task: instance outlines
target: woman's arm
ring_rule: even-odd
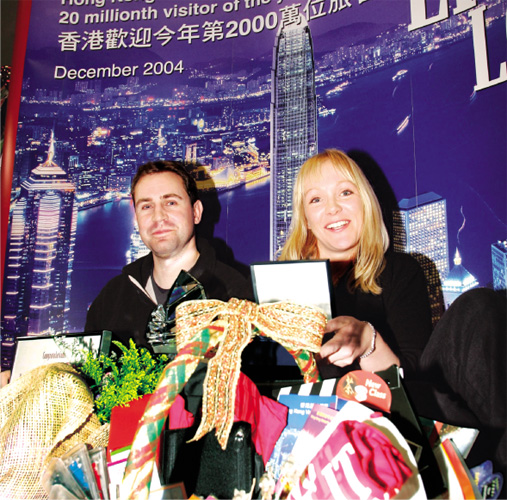
[[[323,344],[320,354],[324,361],[339,367],[347,367],[357,360],[360,368],[370,371],[384,370],[393,364],[403,367],[406,374],[412,375],[417,369],[420,357],[431,333],[431,316],[424,273],[415,259],[409,255],[400,253],[387,256],[386,267],[381,277],[382,292],[380,296],[358,292],[352,296],[338,296],[338,303],[347,301],[352,305],[346,306],[341,315],[328,322],[327,330],[329,339]],[[362,358],[372,347],[372,329],[364,320],[369,321],[376,331],[375,348],[368,356]]]
[[[389,368],[392,364],[400,365],[399,359],[382,337],[381,333],[376,331],[374,326],[367,322],[361,321],[350,316],[339,316],[329,321],[326,327],[326,333],[331,333],[333,337],[322,345],[320,353],[321,358],[331,364],[341,367],[350,366],[355,360],[359,361],[361,369],[373,372]]]

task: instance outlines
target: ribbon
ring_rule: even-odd
[[[258,305],[249,301],[232,298],[227,302],[216,300],[195,300],[181,303],[176,310],[176,339],[178,353],[174,360],[167,365],[139,423],[128,460],[121,488],[121,498],[127,500],[147,500],[158,443],[165,421],[168,410],[202,360],[209,359],[207,372],[204,382],[202,417],[200,425],[193,440],[198,439],[214,428],[221,447],[225,449],[234,418],[235,393],[241,366],[241,352],[256,335],[267,336],[279,343],[291,353],[303,374],[305,382],[319,382],[319,374],[313,353],[319,352],[326,323],[326,316],[319,309],[288,302],[282,302]]]

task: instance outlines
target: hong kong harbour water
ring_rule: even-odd
[[[72,277],[71,322],[73,329],[78,330],[84,327],[86,309],[105,283],[119,272],[126,263],[126,254],[130,244],[130,236],[134,228],[133,208],[129,199],[102,205],[80,212],[78,216],[78,235],[76,245],[76,258]],[[214,227],[213,236],[223,241],[233,250],[235,259],[242,263],[247,263],[269,259],[269,179],[264,182],[255,186],[244,186],[221,193],[218,198],[220,206],[220,218]],[[217,204],[208,202],[208,198],[205,194],[202,198],[209,211]],[[215,214],[202,222],[215,224]],[[206,234],[211,231],[207,227]]]
[[[451,46],[357,79],[337,94],[327,97],[319,90],[322,104],[336,113],[319,118],[319,149],[335,147],[366,152],[385,174],[397,200],[432,191],[443,197],[447,205],[450,268],[455,250],[459,246],[464,266],[477,277],[481,286],[487,286],[491,281],[491,244],[506,237],[505,166],[506,82],[474,94],[475,70],[472,42],[469,38]],[[129,200],[122,200],[79,212],[74,272],[72,276],[71,329],[83,329],[86,309],[102,286],[124,266],[133,226],[133,212]],[[213,236],[224,241],[232,250],[236,259],[244,264],[269,259],[269,179],[262,183],[219,193],[220,212],[218,221],[214,221]],[[491,46],[495,52],[491,66],[492,79],[498,76],[498,61],[505,61],[505,45],[500,24],[496,28]],[[407,70],[395,78],[399,70]]]

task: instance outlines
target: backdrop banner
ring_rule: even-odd
[[[2,192],[6,244],[2,293],[2,368],[10,366],[16,336],[83,330],[88,306],[108,280],[120,272],[123,266],[147,252],[136,230],[129,186],[138,165],[154,159],[176,159],[188,162],[202,192],[205,211],[199,230],[220,251],[244,265],[276,258],[290,225],[292,181],[301,163],[312,153],[331,147],[345,150],[362,166],[378,192],[394,248],[421,256],[436,270],[435,282],[444,289],[443,300],[448,305],[464,288],[452,288],[453,268],[478,286],[505,287],[506,223],[506,0],[249,0],[177,2],[158,0],[21,0],[26,30],[17,39],[20,93],[14,135],[4,144],[4,179],[11,164],[12,192]]]

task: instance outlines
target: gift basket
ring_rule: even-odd
[[[122,498],[147,498],[159,440],[165,423],[167,412],[201,362],[207,360],[207,367],[203,385],[202,412],[200,423],[192,440],[198,440],[213,431],[222,450],[226,449],[234,421],[238,382],[241,374],[241,353],[255,335],[266,335],[285,346],[293,355],[307,381],[318,381],[318,373],[313,353],[318,351],[326,321],[324,315],[316,309],[289,303],[258,305],[245,300],[232,299],[226,303],[215,300],[201,300],[185,302],[178,307],[176,322],[178,355],[164,370],[157,389],[151,397],[133,441],[122,485]]]
[[[0,499],[24,499],[47,498],[49,492],[45,490],[41,479],[42,473],[53,459],[64,455],[76,446],[85,443],[93,448],[104,447],[108,444],[109,425],[100,423],[94,412],[93,399],[91,392],[76,370],[66,363],[56,363],[36,368],[0,390]]]
[[[261,498],[266,499],[295,498],[484,498],[463,459],[466,452],[444,436],[434,437],[435,427],[424,428],[412,409],[397,366],[378,374],[351,372],[341,379],[320,380],[314,355],[320,349],[326,318],[317,308],[284,302],[257,305],[245,300],[232,299],[226,303],[214,300],[190,300],[177,306],[175,321],[176,357],[165,369],[137,427],[122,477],[119,498],[156,498],[156,493],[173,487],[188,498]],[[241,352],[257,335],[271,338],[290,352],[301,371],[305,382],[298,387],[285,387],[276,394],[277,401],[260,395],[255,386],[241,371]],[[314,390],[315,401],[287,402],[283,397],[286,392],[305,398]],[[300,428],[291,424],[291,414],[305,414]],[[192,396],[203,406],[190,412]],[[493,489],[498,492],[502,486],[498,481]],[[152,479],[156,476],[156,485],[153,489]]]
[[[169,359],[151,393],[125,406],[112,407],[110,424],[102,424],[94,412],[94,397],[80,375],[71,366],[59,363],[31,371],[0,392],[2,459],[0,463],[0,493],[2,498],[155,499],[163,498],[308,499],[341,498],[483,498],[478,485],[487,483],[489,499],[502,488],[501,479],[485,466],[474,478],[463,461],[466,451],[455,444],[459,441],[445,438],[433,421],[423,427],[411,407],[397,367],[377,374],[355,370],[340,379],[320,380],[314,354],[319,352],[327,317],[317,308],[286,302],[259,304],[233,298],[227,302],[202,298],[202,291],[184,280],[169,308],[156,310],[150,325],[150,339]],[[281,345],[293,356],[305,382],[275,390],[272,398],[261,394],[255,384],[241,370],[242,352],[255,337],[269,338]]]

